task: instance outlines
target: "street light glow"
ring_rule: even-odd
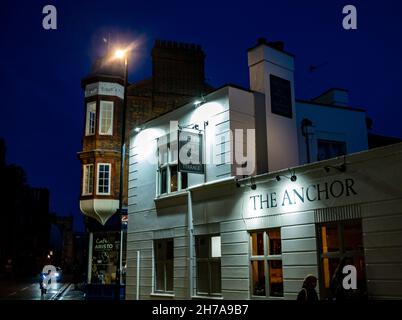
[[[119,59],[123,58],[125,55],[125,50],[119,49],[118,48],[115,52],[115,57]]]

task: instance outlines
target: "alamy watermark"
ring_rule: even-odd
[[[208,133],[191,129],[186,129],[181,132],[198,132],[200,135],[188,135],[188,139],[183,143],[179,143],[179,129],[178,121],[170,121],[170,129],[169,134],[157,138],[158,158],[150,155],[145,159],[149,163],[154,165],[166,162],[166,155],[171,154],[173,158],[178,160],[182,165],[212,165],[237,164],[236,171],[236,175],[250,175],[254,173],[256,161],[256,136],[255,129],[228,129],[223,132],[214,132],[208,130]],[[145,134],[139,133],[138,140],[135,144],[143,148],[137,152],[145,152],[156,137]]]
[[[347,5],[343,7],[342,13],[345,14],[345,15],[342,22],[342,25],[345,30],[356,30],[357,28],[357,10],[355,6],[353,5]]]
[[[42,10],[42,14],[45,14],[42,21],[42,27],[46,30],[56,30],[57,28],[57,10],[55,6],[53,5],[45,5]]]

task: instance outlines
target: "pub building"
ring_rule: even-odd
[[[201,298],[232,299],[296,299],[305,277],[311,273],[318,278],[317,291],[321,300],[330,297],[331,278],[344,261],[357,269],[355,298],[386,299],[402,299],[402,143],[368,150],[365,111],[349,106],[347,90],[333,89],[310,101],[296,100],[294,94],[294,57],[283,49],[282,43],[272,43],[262,40],[248,51],[250,89],[227,85],[145,123],[141,127],[131,131],[129,152],[126,299],[186,299]]]

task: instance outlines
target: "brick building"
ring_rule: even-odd
[[[78,157],[82,165],[81,182],[80,209],[86,217],[87,227],[89,234],[89,256],[88,283],[92,283],[95,276],[103,284],[110,284],[114,282],[117,259],[117,252],[120,242],[116,233],[119,229],[120,225],[115,213],[119,206],[120,172],[120,153],[122,114],[124,93],[124,67],[123,63],[106,56],[95,62],[89,75],[81,81],[82,88],[85,92],[84,108],[84,129],[82,142],[83,148]],[[176,108],[184,103],[208,93],[213,89],[205,82],[204,67],[205,54],[199,45],[157,40],[152,50],[152,77],[127,86],[126,133],[126,142],[130,131],[145,121]],[[97,246],[96,242],[101,242],[108,247],[114,248],[107,255],[103,264],[97,268],[93,250]],[[124,171],[123,208],[127,207],[128,175],[128,152],[126,152]]]

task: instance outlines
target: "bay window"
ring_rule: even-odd
[[[104,195],[109,195],[110,193],[110,181],[111,165],[106,163],[100,163],[98,164],[97,177],[97,194]]]
[[[90,102],[88,103],[87,103],[86,122],[85,134],[86,136],[93,135],[95,134],[96,122],[96,102]]]
[[[100,111],[99,130],[99,134],[102,135],[112,135],[113,133],[113,102],[111,101],[100,101]]]
[[[93,164],[85,164],[83,167],[83,182],[82,195],[91,195],[93,192]]]

